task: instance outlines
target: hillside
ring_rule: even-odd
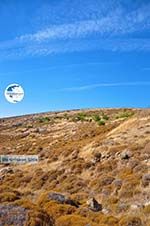
[[[87,110],[80,110],[38,114],[4,119],[0,119],[0,155],[8,154],[23,155],[39,155],[39,162],[36,164],[22,164],[18,165],[10,164],[0,164],[0,226],[12,225],[19,226],[82,226],[150,226],[150,109],[89,109]]]

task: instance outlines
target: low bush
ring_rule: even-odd
[[[73,214],[76,210],[77,209],[73,206],[66,204],[59,204],[54,201],[50,201],[44,205],[44,209],[48,214],[49,215],[53,216],[55,219],[63,215],[68,215]]]
[[[50,118],[48,117],[41,117],[37,119],[39,123],[48,123],[50,120]]]
[[[1,204],[3,202],[12,202],[20,198],[21,197],[17,194],[13,192],[3,192],[5,193],[1,193],[0,196],[0,200]]]
[[[78,114],[74,116],[72,120],[75,122],[80,121],[86,121],[86,114],[82,112],[80,113],[78,113]]]
[[[122,118],[126,118],[130,117],[134,115],[134,112],[126,111],[122,111],[124,112],[119,112],[121,113],[117,114],[116,119]]]
[[[102,115],[102,116],[104,120],[109,120],[109,116],[105,114]]]
[[[94,226],[100,226],[102,225],[98,224],[92,222],[86,218],[84,217],[82,217],[78,215],[68,215],[66,216],[62,216],[59,218],[58,219],[56,222],[56,226],[87,226],[85,225],[89,226],[87,225]]]
[[[142,222],[140,218],[135,216],[125,216],[124,218],[123,216],[119,222],[119,226],[131,226],[129,225],[134,226],[143,226]]]
[[[101,125],[105,125],[105,121],[101,119],[102,120],[98,121],[98,125],[101,126]]]
[[[93,119],[95,122],[99,122],[101,119],[102,118],[98,115],[94,115],[93,118]]]

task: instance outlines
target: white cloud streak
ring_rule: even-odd
[[[100,37],[111,37],[119,35],[129,34],[134,32],[138,32],[150,28],[150,13],[149,15],[150,8],[150,4],[139,9],[127,14],[120,9],[116,10],[108,15],[100,19],[81,21],[74,23],[70,24],[66,24],[51,26],[48,28],[37,32],[33,34],[28,34],[18,37],[18,40],[23,42],[28,41],[42,42],[44,41],[58,39],[68,39],[85,37],[90,35],[91,34],[96,33],[100,35]]]
[[[148,81],[142,82],[144,81],[135,81],[133,82],[125,82],[109,83],[101,83],[86,85],[74,87],[66,88],[58,90],[56,90],[62,92],[69,91],[67,92],[82,91],[87,91],[93,89],[104,87],[116,87],[131,86],[150,86],[150,82]]]
[[[69,53],[85,51],[101,50],[105,51],[120,52],[128,52],[135,51],[139,52],[142,51],[149,52],[150,50],[150,40],[148,39],[136,39],[132,38],[130,39],[97,39],[90,40],[92,39],[76,40],[66,40],[60,41],[56,43],[44,43],[36,44],[34,43],[26,45],[18,46],[16,48],[12,47],[13,48],[9,47],[9,48],[2,51],[0,51],[0,59],[15,59],[27,57],[45,56],[49,55]]]
[[[7,59],[16,59],[26,57],[44,56],[61,53],[68,53],[82,51],[98,50],[117,51],[121,51],[125,52],[132,51],[150,51],[150,38],[132,38],[139,34],[143,31],[148,33],[150,26],[150,4],[146,4],[141,7],[133,11],[128,12],[120,7],[114,10],[111,10],[107,15],[95,18],[91,17],[91,19],[87,20],[78,21],[73,23],[69,23],[58,25],[50,25],[45,29],[38,31],[34,33],[22,35],[17,37],[13,40],[9,40],[4,42],[0,42],[0,60]]]

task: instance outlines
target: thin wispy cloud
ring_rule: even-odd
[[[52,71],[66,69],[71,69],[72,71],[72,68],[76,68],[82,66],[82,67],[102,65],[119,65],[120,63],[116,61],[108,62],[110,61],[101,61],[97,62],[86,62],[70,64],[66,64],[54,66],[44,67],[38,67],[34,68],[34,67],[31,69],[19,71],[10,71],[2,73],[0,73],[0,76],[3,76],[17,74],[22,74],[26,73],[26,74],[34,72],[47,71]],[[35,75],[36,77],[36,74]]]
[[[137,37],[137,34],[139,34],[143,31],[148,32],[150,27],[150,13],[149,15],[150,8],[150,4],[144,4],[140,6],[133,10],[128,11],[120,4],[115,4],[118,2],[114,0],[111,2],[113,3],[107,13],[99,13],[98,14],[96,10],[95,13],[91,13],[91,18],[90,15],[90,9],[89,11],[85,8],[85,13],[83,18],[72,22],[62,23],[55,24],[47,24],[45,28],[38,30],[33,33],[24,34],[15,38],[11,40],[0,42],[0,59],[14,59],[26,57],[44,56],[61,53],[69,53],[74,52],[95,50],[120,51],[124,52],[131,51],[150,51],[150,38],[145,38]],[[101,8],[106,8],[107,2],[103,4],[101,2]],[[79,18],[78,14],[82,13],[77,11],[77,18]],[[71,20],[71,14],[69,14],[70,18]],[[112,8],[116,5],[116,8]],[[86,16],[86,10],[88,11]]]
[[[51,43],[30,44],[19,46],[16,48],[10,48],[3,50],[5,51],[0,51],[0,58],[1,60],[8,59],[15,59],[27,57],[48,56],[48,55],[61,54],[77,52],[88,51],[92,51],[96,50],[96,51],[100,50],[116,52],[133,52],[131,51],[139,52],[143,51],[148,52],[150,51],[150,40],[148,39],[137,39],[131,38],[129,39],[96,39],[90,40],[92,39],[76,40],[77,41],[69,40],[71,41],[67,40],[60,41],[56,43]]]
[[[60,39],[68,39],[85,37],[91,35],[89,34],[97,33],[102,37],[110,37],[119,35],[128,34],[135,32],[141,31],[143,29],[148,29],[150,28],[150,24],[147,19],[150,19],[149,9],[150,11],[150,4],[137,10],[130,13],[126,14],[120,9],[121,10],[116,10],[108,15],[99,19],[80,21],[75,23],[69,24],[71,23],[60,25],[50,26],[49,28],[39,31],[33,34],[28,34],[18,37],[18,41],[24,41],[22,42],[29,41],[42,42],[47,40]]]
[[[134,82],[125,82],[109,83],[101,83],[86,85],[74,87],[71,87],[58,90],[56,91],[64,92],[69,91],[67,92],[82,91],[86,91],[98,88],[105,87],[116,87],[131,86],[150,86],[150,82],[148,81],[136,81]]]

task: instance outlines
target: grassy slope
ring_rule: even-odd
[[[150,173],[150,164],[149,160],[150,152],[150,110],[126,109],[88,109],[90,110],[73,111],[56,113],[47,113],[0,120],[0,154],[38,154],[40,158],[40,162],[35,165],[9,165],[13,172],[0,173],[0,202],[4,205],[17,205],[27,208],[31,213],[27,225],[38,225],[37,220],[41,226],[43,222],[48,222],[48,217],[53,218],[56,226],[84,226],[88,224],[95,226],[106,225],[115,226],[138,225],[150,225],[150,188],[147,181],[145,181],[145,175]],[[70,205],[57,203],[49,200],[47,194],[51,191],[59,192],[66,195],[75,201],[80,203],[80,208],[76,208]],[[96,213],[90,210],[87,205],[87,200],[91,197],[95,197],[98,202],[103,205],[103,211]],[[124,153],[128,153],[129,157],[128,159],[123,158]],[[98,155],[102,156],[100,160],[95,160]],[[9,166],[0,165],[0,169]],[[45,225],[50,225],[50,223],[45,223]]]

